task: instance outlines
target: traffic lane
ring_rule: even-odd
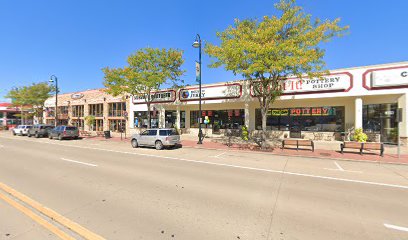
[[[39,239],[50,240],[59,239],[59,238],[46,229],[24,214],[1,199],[0,200],[0,218],[0,239],[9,239],[24,240]],[[1,191],[0,194],[4,194]]]
[[[55,180],[60,176],[51,170],[47,172],[47,179],[41,180],[43,172],[37,172],[30,167],[25,168],[24,176],[35,175],[21,183],[12,185],[17,189],[24,188],[23,193],[28,191],[43,203],[60,212],[68,213],[69,218],[80,223],[106,237],[115,239],[119,236],[131,236],[139,232],[141,236],[155,235],[151,239],[157,239],[163,234],[158,229],[162,226],[188,236],[193,236],[197,234],[203,236],[194,239],[215,238],[222,236],[229,238],[237,233],[244,234],[258,233],[263,232],[258,229],[249,228],[245,230],[250,233],[241,233],[246,227],[258,222],[259,210],[264,205],[265,213],[270,206],[269,195],[274,193],[274,189],[277,182],[275,175],[260,176],[256,174],[248,174],[245,170],[231,172],[209,166],[197,168],[195,164],[175,164],[167,161],[168,166],[147,168],[139,166],[132,169],[127,167],[118,172],[104,168],[93,168],[85,174],[81,171],[73,178],[69,177],[70,166],[63,167],[67,176],[62,183]],[[93,194],[97,186],[108,185],[120,187],[119,191],[101,195]],[[27,162],[34,162],[39,165],[54,165],[41,158],[37,158],[33,154]],[[76,203],[74,197],[84,199],[88,204],[83,205]],[[210,224],[195,229],[196,221]],[[15,172],[19,169],[5,169],[3,176],[8,172]],[[135,231],[135,222],[140,221],[141,226]],[[177,211],[171,211],[172,206],[181,206]],[[65,191],[63,196],[51,193]],[[92,208],[87,214],[77,213]],[[44,189],[40,186],[45,186],[48,194],[44,195]],[[157,161],[150,161],[141,162],[157,164]],[[124,199],[123,203],[118,206],[119,199]],[[112,206],[106,207],[106,203],[112,203]],[[186,219],[179,220],[181,216],[186,216]],[[66,198],[74,201],[66,203]],[[128,213],[139,213],[134,216]],[[77,186],[77,190],[70,186]],[[156,223],[149,228],[152,222]],[[180,195],[180,191],[186,192]],[[110,198],[120,198],[111,200]]]
[[[363,188],[358,185],[340,182],[336,182],[328,184],[323,181],[316,181],[313,179],[305,179],[297,177],[285,177],[280,188],[279,195],[270,233],[270,239],[357,239],[407,239],[408,232],[397,231],[388,229],[384,227],[384,223],[389,223],[401,226],[408,226],[408,204],[406,200],[408,199],[408,191],[390,188],[383,188],[375,186],[366,186]]]
[[[71,154],[75,154],[76,152],[63,147],[69,146],[72,148],[89,149],[91,154],[95,151],[103,151],[107,152],[107,156],[111,156],[108,152],[128,154],[136,156],[136,160],[145,157],[158,157],[157,160],[161,158],[168,160],[183,161],[197,161],[194,163],[201,164],[212,163],[221,165],[225,164],[225,167],[241,167],[256,168],[260,170],[284,171],[289,174],[293,173],[298,175],[298,173],[308,175],[308,177],[327,177],[336,178],[336,180],[354,180],[358,181],[379,183],[392,184],[403,186],[407,185],[407,179],[393,171],[381,166],[385,164],[377,164],[361,162],[347,162],[345,164],[361,170],[332,171],[337,169],[332,168],[337,161],[305,158],[291,157],[280,158],[280,161],[268,160],[259,161],[258,165],[251,164],[255,161],[249,161],[246,159],[240,159],[236,160],[235,156],[228,158],[219,158],[212,160],[208,157],[212,150],[202,151],[194,154],[197,160],[163,155],[165,151],[158,151],[150,149],[151,153],[140,152],[139,149],[130,149],[126,148],[122,150],[124,144],[109,148],[82,146],[76,145],[75,140],[68,145],[58,142],[47,142],[57,149]],[[270,166],[267,168],[258,168],[266,165],[267,163],[278,164],[279,168],[274,168]],[[106,161],[115,161],[115,157],[109,157]],[[30,142],[37,143],[36,141],[25,140],[25,142]],[[398,167],[402,169],[408,167],[403,165]],[[257,160],[261,154],[256,154]],[[200,160],[200,156],[205,159]],[[290,160],[285,162],[285,158]],[[41,146],[47,148],[47,146]]]

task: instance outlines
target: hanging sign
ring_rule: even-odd
[[[232,84],[212,86],[206,86],[202,87],[201,92],[201,99],[204,100],[219,99],[223,99],[240,98],[242,93],[242,88],[241,84],[236,83]],[[179,95],[180,101],[195,101],[200,99],[200,93],[199,88],[188,88],[184,89],[181,89]]]
[[[167,90],[169,91],[164,91],[156,92],[152,93],[151,98],[151,103],[155,103],[174,102],[176,99],[176,92],[173,90]],[[141,95],[142,96],[133,96],[133,103],[136,104],[146,104],[146,102],[145,97]]]

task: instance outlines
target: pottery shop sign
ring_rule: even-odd
[[[283,91],[282,95],[289,95],[310,93],[325,92],[334,92],[347,91],[351,89],[352,85],[352,74],[345,72],[347,73],[339,73],[331,75],[323,76],[321,78],[307,79],[309,78],[297,79],[297,78],[282,80],[281,83],[281,87]],[[255,96],[253,87],[251,84],[251,92],[252,96]]]
[[[156,92],[152,93],[151,98],[151,103],[157,103],[174,102],[176,98],[176,92],[173,90],[168,90],[170,91],[166,91]],[[145,96],[141,96],[134,96],[133,99],[133,103],[136,104],[146,104]]]
[[[237,84],[232,84],[212,86],[206,86],[202,87],[201,92],[201,98],[202,100],[225,99],[240,98],[242,93],[242,87],[240,84],[236,83]],[[200,96],[200,93],[199,88],[192,88],[190,89],[181,89],[179,95],[180,101],[192,101],[199,100]]]

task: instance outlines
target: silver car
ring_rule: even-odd
[[[134,134],[131,139],[131,144],[133,148],[136,148],[140,146],[149,146],[154,147],[158,150],[160,150],[164,148],[165,147],[170,147],[178,145],[180,145],[180,137],[176,130],[174,129],[169,128],[165,128],[163,129],[148,129],[144,131],[139,134]]]
[[[18,125],[17,127],[12,130],[13,135],[18,135],[22,136],[27,135],[29,129],[32,128],[32,125]]]

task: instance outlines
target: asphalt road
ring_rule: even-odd
[[[351,239],[408,239],[408,166],[305,158],[272,156],[267,154],[185,148],[159,151],[147,148],[132,149],[129,144],[89,140],[63,141],[11,136],[7,133],[0,133],[0,182],[10,187],[106,239],[183,239],[187,240],[214,239]],[[46,228],[0,198],[0,239],[60,239]]]

